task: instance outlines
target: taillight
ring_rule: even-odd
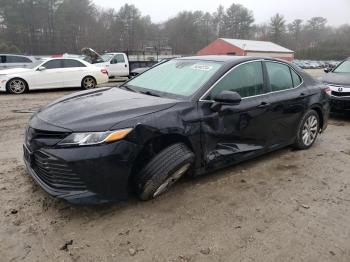
[[[108,75],[108,71],[105,69],[101,69],[101,73],[106,74]]]
[[[331,96],[332,91],[330,87],[326,86],[323,90],[327,95]]]

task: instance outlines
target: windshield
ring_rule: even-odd
[[[342,63],[332,71],[335,73],[350,73],[350,60],[346,60],[348,61],[345,61]]]
[[[222,65],[222,63],[218,62],[195,60],[173,60],[161,64],[149,70],[128,82],[126,86],[132,86],[133,89],[137,91],[154,91],[160,93],[165,93],[174,95],[187,97],[193,94],[203,86],[218,70]]]
[[[26,67],[26,68],[33,69],[42,63],[43,63],[43,60],[40,60],[36,61],[33,63],[27,66]]]

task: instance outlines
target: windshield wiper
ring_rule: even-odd
[[[137,91],[126,85],[122,85],[118,87],[121,88],[125,90],[127,90],[133,92],[137,92]]]
[[[140,93],[152,96],[159,97],[161,96],[150,91],[139,91],[139,93]]]
[[[136,90],[127,85],[122,85],[118,87],[132,92],[141,93],[147,95],[158,97],[159,97],[161,96],[150,91],[142,91]]]

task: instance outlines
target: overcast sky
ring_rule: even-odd
[[[270,17],[277,13],[283,14],[288,22],[298,18],[306,20],[314,16],[322,16],[327,18],[330,25],[338,25],[350,23],[350,0],[220,0],[216,1],[208,0],[132,0],[125,1],[119,0],[92,0],[98,5],[105,8],[110,7],[118,9],[126,3],[135,5],[145,15],[150,15],[153,22],[162,22],[176,15],[179,11],[188,10],[198,10],[207,11],[211,13],[215,11],[218,5],[221,4],[226,7],[230,6],[233,3],[239,3],[253,11],[256,23],[268,22]]]

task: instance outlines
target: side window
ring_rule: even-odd
[[[298,74],[293,71],[295,70],[291,70],[293,82],[294,87],[295,87],[299,86],[302,82],[301,78]]]
[[[44,67],[47,69],[53,69],[62,68],[62,60],[60,59],[55,59],[57,60],[53,60],[49,61],[42,65]]]
[[[10,63],[30,63],[33,62],[29,59],[25,57],[17,56],[7,56],[7,61],[5,62]]]
[[[124,55],[120,54],[116,54],[118,55],[115,55],[113,59],[112,58],[111,63],[115,64],[118,63],[125,63]]]
[[[293,88],[293,83],[289,66],[280,63],[274,62],[266,62],[266,67],[270,82],[272,91],[277,91],[286,90],[292,88]]]
[[[262,62],[251,62],[239,66],[230,72],[222,79],[218,82],[212,90],[209,95],[209,99],[212,100],[218,94],[222,91],[227,90],[231,91],[235,91],[240,94],[241,97],[246,97],[258,95],[264,93],[264,86],[262,66]]]
[[[84,64],[79,61],[71,59],[66,59],[64,60],[63,61],[63,67],[66,68],[84,67],[87,67]]]
[[[5,63],[6,61],[6,56],[0,56],[0,63]]]

